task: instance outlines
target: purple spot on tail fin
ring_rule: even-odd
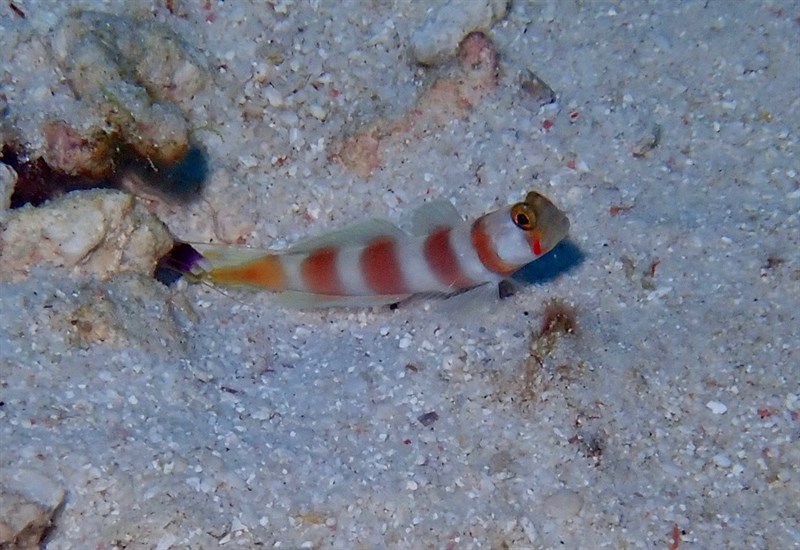
[[[197,263],[204,257],[189,244],[184,242],[176,241],[174,245],[170,251],[158,260],[154,273],[154,278],[166,286],[171,286],[185,274],[190,273]]]

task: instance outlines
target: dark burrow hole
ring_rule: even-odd
[[[26,205],[39,206],[47,201],[75,190],[96,189],[121,189],[144,195],[152,195],[181,203],[190,203],[201,195],[209,173],[207,156],[201,148],[193,145],[181,159],[172,164],[157,164],[136,152],[130,145],[124,144],[113,147],[108,169],[102,174],[95,176],[69,174],[52,167],[41,157],[31,158],[23,146],[13,143],[5,143],[0,150],[0,162],[9,165],[17,173],[17,181],[11,197],[11,208],[16,209]],[[124,181],[137,181],[135,190]]]

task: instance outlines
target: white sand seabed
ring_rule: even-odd
[[[46,55],[26,41],[31,33],[45,40],[70,5],[161,20],[204,54],[214,80],[182,107],[212,167],[204,201],[188,205],[150,204],[175,235],[189,240],[236,239],[255,246],[277,246],[373,215],[400,221],[423,199],[447,197],[469,218],[539,188],[570,215],[572,265],[552,279],[463,315],[426,300],[398,308],[298,312],[280,308],[266,294],[222,293],[201,286],[167,289],[145,276],[121,275],[102,283],[39,267],[24,281],[0,284],[0,469],[39,472],[66,493],[46,542],[47,549],[110,548],[800,548],[800,154],[800,10],[795,2],[628,2],[516,1],[488,33],[501,56],[498,86],[467,113],[411,138],[389,142],[372,177],[364,178],[330,159],[337,142],[377,119],[400,119],[430,82],[451,69],[415,65],[408,41],[427,16],[422,2],[172,2],[174,15],[159,1],[15,1],[26,19],[0,6],[1,89],[16,130],[36,148],[43,113],[59,111],[47,89],[64,88]],[[536,341],[545,305],[554,298],[576,307],[578,334]],[[559,103],[539,109],[520,88],[518,74],[531,69],[556,91]]]

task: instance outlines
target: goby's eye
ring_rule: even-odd
[[[512,221],[521,229],[525,231],[529,231],[533,229],[535,221],[535,217],[533,213],[527,205],[523,203],[518,203],[512,207],[511,212]]]

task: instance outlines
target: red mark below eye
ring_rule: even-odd
[[[539,239],[534,239],[532,245],[532,249],[534,253],[534,254],[538,256],[542,254],[542,249],[541,244]]]

